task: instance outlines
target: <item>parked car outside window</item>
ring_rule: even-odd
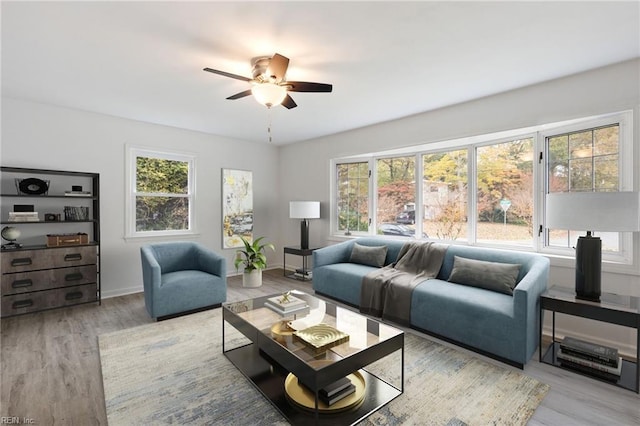
[[[402,224],[394,223],[382,223],[378,229],[378,232],[384,235],[388,235],[408,237],[415,237],[416,233],[415,228]],[[427,234],[423,232],[421,239],[422,238],[428,238]]]
[[[396,221],[397,223],[406,224],[415,224],[415,210],[405,210],[396,216]]]

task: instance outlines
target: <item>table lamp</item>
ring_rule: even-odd
[[[290,218],[295,219],[302,219],[301,224],[301,236],[300,245],[301,249],[309,249],[309,219],[313,219],[320,218],[320,202],[316,201],[290,201]]]
[[[576,248],[575,284],[577,298],[596,302],[600,302],[601,288],[601,239],[592,235],[592,231],[611,232],[634,232],[640,230],[640,192],[563,192],[561,193],[549,193],[546,197],[546,225],[548,229],[587,230],[587,235],[578,237]]]

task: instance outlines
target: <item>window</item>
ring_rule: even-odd
[[[376,187],[377,191],[376,214],[376,229],[378,234],[405,236],[406,237],[415,236],[416,213],[415,156],[401,157],[381,158],[376,160]],[[403,227],[394,226],[395,224],[406,225]]]
[[[128,179],[130,191],[127,204],[128,219],[127,237],[144,236],[152,236],[181,235],[194,232],[193,215],[194,157],[186,155],[135,148],[129,148],[128,152],[129,174]]]
[[[423,181],[422,202],[424,206],[423,221],[423,230],[429,237],[441,240],[468,240],[467,229],[467,170],[468,166],[467,149],[423,154]]]
[[[533,247],[533,211],[534,207],[533,190],[533,137],[476,147],[476,218],[476,241],[487,243],[508,243],[515,246]]]
[[[598,127],[551,135],[545,137],[545,147],[547,154],[546,187],[548,193],[561,192],[589,192],[620,191],[622,185],[620,161],[620,127],[618,123]],[[547,230],[546,245],[552,248],[572,248],[580,235],[584,235],[586,230],[559,230],[552,229]],[[626,250],[621,245],[620,233],[610,232],[602,232],[598,235],[602,241],[603,256],[620,253]]]
[[[337,211],[337,231],[348,235],[352,232],[362,233],[363,232],[368,232],[369,220],[369,177],[370,175],[368,162],[355,162],[351,163],[344,163],[336,165],[337,198],[335,204]]]
[[[630,111],[571,121],[429,144],[380,153],[371,153],[364,159],[334,160],[336,171],[334,223],[339,234],[355,232],[410,237],[427,236],[431,239],[515,248],[571,256],[578,236],[584,234],[585,230],[545,230],[544,215],[544,196],[547,192],[566,191],[628,191],[632,189],[634,177],[633,162],[632,114]],[[634,237],[632,233],[600,233],[603,243],[603,260],[638,267],[633,255]]]

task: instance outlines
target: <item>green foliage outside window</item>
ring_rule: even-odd
[[[189,162],[146,157],[136,157],[136,231],[143,232],[148,231],[185,230],[189,229]]]

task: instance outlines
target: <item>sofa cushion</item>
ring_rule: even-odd
[[[511,295],[513,295],[513,288],[515,287],[521,264],[514,264],[483,261],[456,256],[455,257],[452,271],[447,281],[481,288]]]
[[[353,246],[350,258],[350,262],[362,264],[377,267],[382,267],[384,266],[387,253],[387,246],[366,246],[355,243]]]

